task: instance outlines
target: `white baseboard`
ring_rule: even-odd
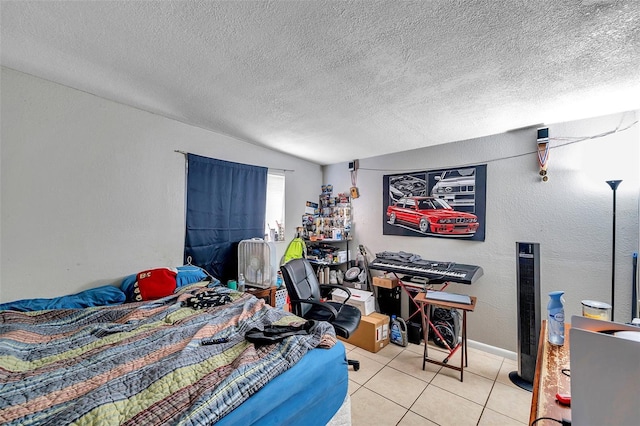
[[[479,342],[468,339],[466,344],[471,348],[480,350],[509,359],[516,361],[517,359],[517,353],[500,348],[489,345]]]

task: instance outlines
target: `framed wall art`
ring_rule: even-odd
[[[467,240],[484,241],[485,237],[486,193],[486,164],[444,169],[403,173],[383,176],[383,234],[422,237],[454,238]]]

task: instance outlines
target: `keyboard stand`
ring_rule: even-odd
[[[464,367],[468,366],[467,343],[467,334],[466,321],[467,311],[471,312],[475,309],[477,298],[471,295],[471,304],[465,304],[439,300],[428,299],[425,292],[420,292],[415,298],[414,303],[419,304],[421,316],[424,342],[423,365],[423,371],[427,362],[460,371],[460,381],[463,382],[463,375]],[[428,357],[428,342],[429,326],[448,347],[446,341],[430,321],[430,305],[436,305],[441,307],[458,309],[463,312],[462,327],[462,339],[453,348],[449,348],[449,353],[444,360],[440,361]],[[449,364],[448,361],[458,349],[462,349],[460,367]]]
[[[442,285],[442,287],[438,290],[442,291],[448,286],[449,282],[430,282],[426,284],[420,284],[410,283],[399,278],[396,272],[391,272],[398,281],[399,285],[406,294],[410,302],[414,304],[417,310],[406,319],[408,322],[415,315],[420,313],[421,309],[420,304],[416,301],[416,297],[412,296],[411,292],[406,288],[408,287],[416,288],[426,292],[428,286],[435,285]],[[408,274],[403,274],[403,279],[405,275],[406,276],[412,276]],[[376,299],[377,301],[377,294]]]
[[[413,303],[417,310],[407,318],[406,321],[410,321],[413,316],[420,313],[420,304],[416,302],[415,298],[407,288],[408,287],[419,289],[423,291],[432,290],[431,286],[438,285],[443,286],[438,290],[440,291],[444,290],[450,283],[446,281],[444,282],[437,280],[432,280],[425,284],[408,283],[410,281],[403,281],[396,272],[387,271],[384,275],[391,274],[398,280],[398,284],[409,300],[409,303]],[[378,290],[377,286],[373,286],[373,294],[378,304]],[[413,277],[413,275],[407,274],[402,274],[403,277]]]

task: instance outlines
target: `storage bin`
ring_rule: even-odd
[[[278,308],[282,308],[285,306],[287,297],[288,294],[286,289],[283,288],[276,291],[275,303],[275,307]]]

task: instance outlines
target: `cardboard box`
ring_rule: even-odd
[[[393,277],[373,277],[373,284],[374,286],[392,289],[399,286],[399,283],[397,278]]]
[[[374,353],[377,352],[388,344],[390,335],[389,328],[390,318],[386,315],[375,312],[370,315],[361,317],[361,320],[358,329],[347,339],[340,337],[339,338],[344,341]]]
[[[356,307],[360,310],[362,315],[365,316],[375,312],[375,299],[372,292],[355,289],[349,289],[351,293],[351,297],[347,300],[346,304]],[[346,292],[340,289],[335,289],[332,293],[332,300],[343,303],[347,299],[348,295]]]

